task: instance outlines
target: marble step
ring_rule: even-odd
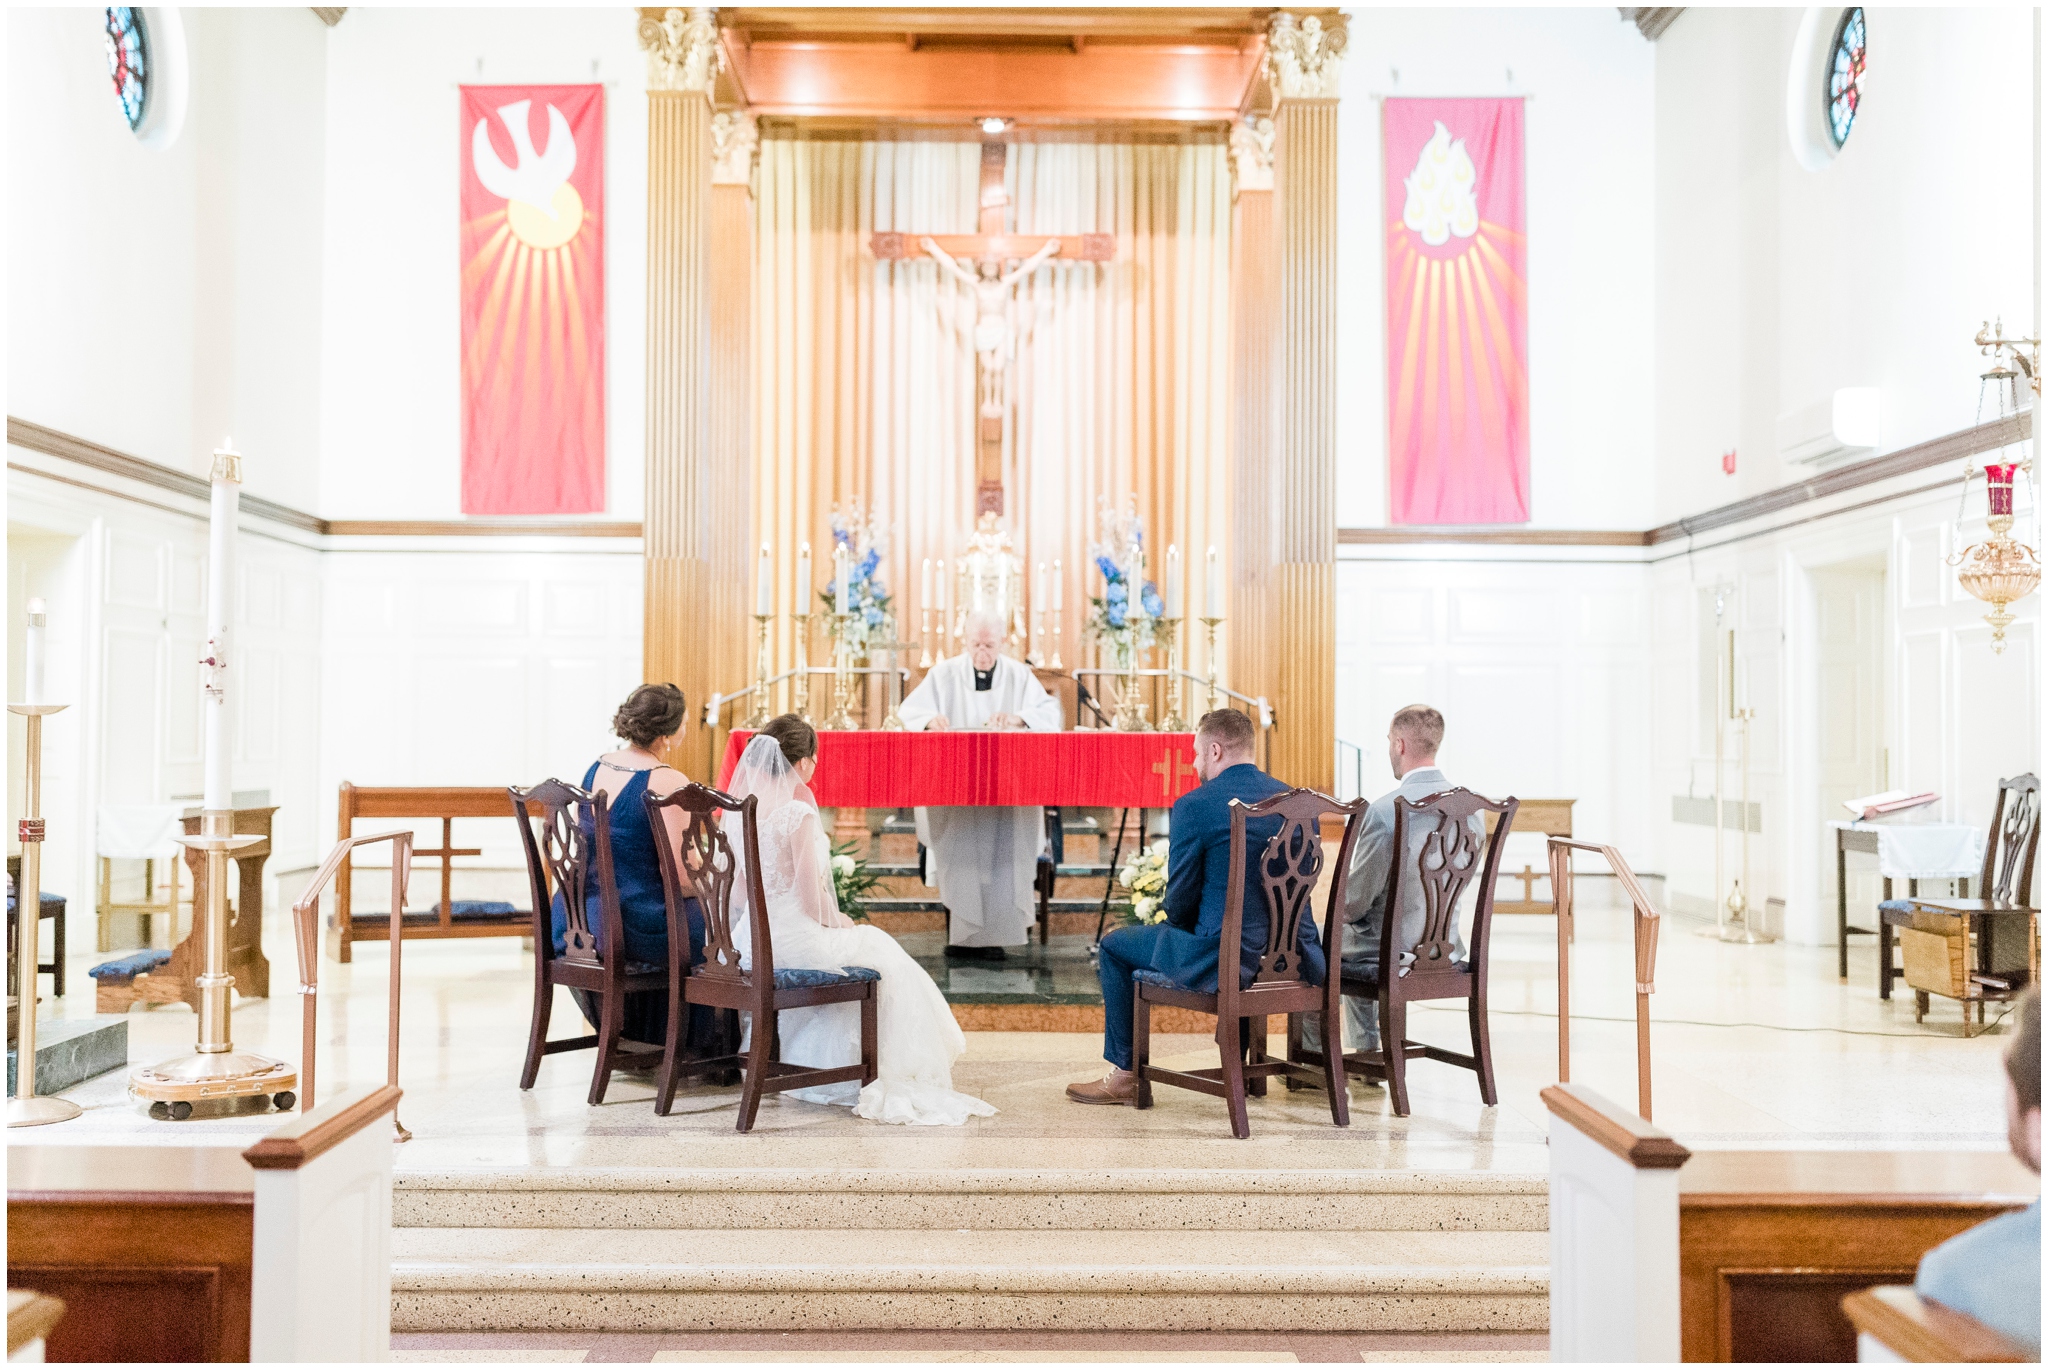
[[[1538,1331],[1547,1325],[1547,1235],[1535,1232],[1303,1232],[807,1230],[636,1230],[508,1228],[401,1228],[393,1234],[393,1331],[954,1329],[1221,1330],[1262,1326],[1324,1331]]]
[[[1455,1172],[1167,1170],[738,1169],[647,1167],[551,1167],[537,1169],[400,1172],[394,1181],[393,1220],[397,1228],[750,1229],[831,1230],[855,1225],[882,1230],[1185,1231],[1253,1232],[1278,1230],[1539,1233],[1547,1229],[1546,1177]]]

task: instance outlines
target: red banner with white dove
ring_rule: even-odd
[[[597,514],[605,508],[605,370],[603,204],[604,105],[602,85],[464,86],[460,88],[462,512],[477,515]]]
[[[1530,515],[1526,262],[1524,203],[1524,102],[1520,99],[1386,99],[1382,106],[1387,241],[1386,266],[1390,513],[1394,524],[1526,523]]]

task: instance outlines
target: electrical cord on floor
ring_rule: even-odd
[[[1652,1026],[1697,1026],[1711,1028],[1748,1028],[1797,1033],[1820,1033],[1929,1041],[1945,1040],[1922,1032],[1913,1033],[1825,1027],[1803,1027],[1747,1022],[1728,1023],[1678,1019],[1652,1018]],[[1573,1022],[1606,1022],[1634,1025],[1636,1018],[1576,1013],[1571,1014]],[[1489,1007],[1489,1016],[1530,1016],[1555,1020],[1557,1013],[1534,1010],[1506,1010]],[[2010,1004],[1973,1034],[1972,1038],[1983,1035],[2000,1025],[2012,1011]],[[1415,1004],[1410,1006],[1410,1012],[1424,1011],[1465,1016],[1465,1010]]]

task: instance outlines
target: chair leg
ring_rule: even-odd
[[[1326,1080],[1334,1125],[1348,1128],[1348,1080],[1343,1058],[1341,1013],[1327,1013],[1323,1014],[1322,1033]]]
[[[1472,1051],[1476,1061],[1476,1071],[1483,1103],[1489,1107],[1497,1105],[1497,1092],[1490,1048],[1490,1033],[1484,996],[1477,992],[1467,1001],[1472,1043]]]
[[[868,994],[861,1002],[861,1058],[864,1069],[862,1080],[863,1086],[873,1083],[878,1077],[878,997],[875,986],[871,985]]]
[[[669,993],[668,1014],[654,1111],[660,1116],[669,1116],[678,1079],[681,1038],[689,1010],[687,1004],[672,981]]]
[[[1218,1019],[1218,1042],[1221,1058],[1221,1071],[1225,1087],[1233,1135],[1240,1139],[1248,1139],[1250,1135],[1247,1105],[1247,1085],[1244,1069],[1244,1042],[1240,1033],[1245,1020],[1232,1016]]]
[[[1240,1031],[1246,1045],[1246,1064],[1259,1064],[1269,1059],[1267,1049],[1268,1018],[1259,1016],[1240,1019]],[[1267,1077],[1260,1075],[1247,1077],[1247,1089],[1251,1095],[1262,1097],[1267,1096]]]
[[[613,1072],[613,1052],[623,1033],[623,993],[612,990],[603,992],[597,1048],[597,1056],[588,1103],[594,1107],[602,1104]]]
[[[754,1123],[767,1072],[767,1066],[774,1057],[771,1049],[776,1035],[776,1012],[770,1009],[766,1025],[758,1021],[761,1016],[757,1011],[742,1084],[742,1093],[736,1130],[742,1133],[749,1132]]]
[[[1152,1084],[1148,1073],[1150,1038],[1150,1005],[1141,992],[1133,996],[1132,1060],[1136,1077],[1135,1106],[1140,1109],[1150,1109],[1153,1105]]]
[[[1382,1053],[1386,1063],[1387,1085],[1395,1116],[1409,1117],[1410,1109],[1405,1077],[1407,1057],[1405,1051],[1405,1002],[1391,997],[1383,997],[1380,1002],[1381,1036]]]
[[[1878,919],[1878,993],[1880,1000],[1888,1001],[1891,997],[1893,982],[1892,962],[1893,958],[1893,944],[1892,927],[1881,910]]]
[[[554,985],[543,976],[537,976],[531,1022],[529,1045],[519,1084],[520,1090],[529,1090],[533,1087],[544,1052],[544,1047],[552,1009]]]
[[[1929,997],[1926,991],[1914,990],[1915,1002],[1915,1023],[1923,1022],[1929,1007]]]

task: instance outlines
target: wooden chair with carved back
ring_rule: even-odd
[[[743,1076],[737,1131],[751,1131],[762,1095],[852,1080],[867,1084],[876,1079],[878,1060],[878,972],[866,967],[776,969],[760,863],[755,796],[739,799],[693,782],[664,796],[644,795],[651,831],[663,835],[672,810],[685,818],[681,858],[670,842],[656,841],[669,925],[669,1016],[657,1087],[656,1113],[668,1115],[679,1078],[739,1070]],[[858,1002],[861,1016],[861,1063],[852,1066],[816,1069],[779,1061],[778,1019],[781,1011],[846,1002]],[[751,1039],[746,1052],[686,1060],[680,1049],[689,1004],[752,1014]],[[698,899],[704,922],[703,962],[694,968],[689,963],[688,896]],[[734,933],[736,883],[743,877],[748,954],[744,964]],[[724,818],[738,815],[744,861],[742,874]]]
[[[507,788],[524,847],[532,893],[535,982],[530,1038],[519,1088],[531,1089],[544,1055],[595,1047],[597,1054],[589,1096],[591,1106],[602,1103],[613,1071],[628,1063],[650,1067],[658,1056],[654,1051],[621,1049],[625,995],[667,988],[669,968],[628,961],[624,954],[624,926],[612,863],[608,799],[552,778],[530,789]],[[547,1035],[556,985],[587,992],[598,1001],[600,1020],[597,1033],[549,1042]],[[566,920],[563,950],[555,952],[551,892],[561,896]],[[598,913],[595,927],[590,919],[593,902]]]
[[[1288,1016],[1290,1043],[1300,1036],[1302,1013],[1320,1013],[1326,1054],[1341,1057],[1341,1005],[1333,975],[1320,984],[1309,982],[1300,963],[1297,939],[1304,920],[1312,920],[1314,891],[1325,864],[1320,831],[1324,814],[1345,814],[1345,828],[1335,870],[1345,871],[1369,801],[1344,804],[1312,790],[1298,788],[1251,805],[1232,800],[1229,873],[1215,992],[1205,993],[1181,985],[1163,972],[1142,968],[1135,973],[1133,1060],[1137,1081],[1137,1108],[1151,1108],[1153,1083],[1168,1084],[1225,1098],[1234,1137],[1249,1138],[1247,1092],[1264,1095],[1266,1077],[1276,1076],[1327,1090],[1334,1125],[1348,1126],[1348,1099],[1340,1077],[1333,1087],[1321,1063],[1310,1064],[1291,1051],[1286,1060],[1266,1056],[1267,1018],[1275,1013]],[[1220,1066],[1214,1070],[1169,1071],[1149,1063],[1150,1010],[1154,1004],[1185,1008],[1216,1016]],[[1267,917],[1266,943],[1248,983],[1244,979],[1242,938],[1248,871],[1247,824],[1277,816],[1280,829],[1252,856]],[[1346,882],[1340,877],[1331,882],[1325,926],[1342,928]]]
[[[1461,786],[1416,800],[1395,799],[1390,870],[1376,972],[1347,967],[1340,978],[1341,995],[1376,1001],[1382,1048],[1346,1054],[1345,1072],[1386,1082],[1396,1116],[1409,1116],[1406,1061],[1420,1057],[1474,1070],[1485,1105],[1498,1103],[1487,1016],[1491,928],[1499,860],[1520,802],[1512,797],[1495,803]],[[1411,1002],[1466,999],[1472,1051],[1466,1054],[1407,1040],[1407,1007]],[[1400,946],[1399,915],[1407,888],[1420,883],[1425,916],[1419,939],[1410,947]],[[1468,886],[1476,891],[1466,962],[1455,962],[1453,939],[1460,901]],[[1427,816],[1436,820],[1409,858],[1409,832]],[[1474,814],[1496,814],[1489,833],[1471,823]],[[1403,966],[1404,952],[1414,959]]]

